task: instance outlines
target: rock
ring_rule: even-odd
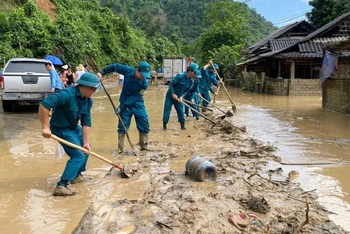
[[[299,175],[299,173],[297,171],[293,170],[288,173],[288,178],[290,182],[291,182],[296,179]]]

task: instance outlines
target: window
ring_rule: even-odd
[[[48,73],[48,72],[45,67],[45,63],[44,62],[28,61],[11,61],[6,68],[7,69],[3,72],[24,73],[28,72],[39,73]]]

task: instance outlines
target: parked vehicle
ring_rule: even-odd
[[[158,68],[156,72],[157,79],[162,78],[163,78],[164,72],[163,68]]]
[[[163,60],[163,73],[164,81],[167,85],[177,74],[184,72],[186,68],[186,62],[184,58],[180,57],[164,57]]]
[[[45,63],[50,62],[49,60],[30,58],[14,58],[9,60],[5,66],[1,77],[0,78],[0,87],[3,110],[9,112],[13,110],[20,105],[37,105],[44,99],[51,94],[50,89],[51,86],[49,73],[45,67]]]

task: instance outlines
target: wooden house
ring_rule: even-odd
[[[310,24],[305,21],[298,22],[279,29],[262,40],[251,46],[247,52],[247,60],[237,64],[245,72],[255,72],[259,76],[264,77],[263,81],[263,92],[279,95],[293,95],[297,96],[308,95],[322,95],[322,86],[319,77],[324,49],[330,44],[339,43],[348,40],[350,33],[349,22],[350,12],[348,12],[330,22],[317,30]]]

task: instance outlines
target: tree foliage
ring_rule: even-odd
[[[191,1],[179,0],[51,0],[55,7],[55,16],[50,17],[39,9],[35,0],[16,0],[0,6],[0,57],[2,64],[12,57],[33,57],[42,58],[49,54],[57,55],[72,66],[82,63],[95,64],[100,67],[115,62],[128,64],[134,66],[141,60],[147,60],[157,67],[161,65],[163,56],[183,56],[197,54],[201,62],[206,62],[208,57],[214,57],[222,60],[223,65],[238,59],[237,52],[242,45],[262,38],[274,28],[255,12],[250,10],[246,4],[227,0],[195,0]],[[257,21],[263,21],[258,28],[251,25],[258,25]],[[227,51],[224,57],[219,54]]]
[[[345,13],[350,11],[350,1],[348,0],[311,0],[308,4],[314,8],[310,12],[306,14],[308,18],[309,21],[315,26],[319,28],[336,18],[340,16]]]
[[[208,26],[202,35],[201,34],[196,43],[197,52],[200,63],[207,63],[208,59],[213,59],[223,67],[229,67],[236,63],[240,58],[240,52],[245,43],[246,33],[243,29],[247,19],[247,14],[243,3],[235,2],[228,0],[218,1],[213,1],[207,5],[205,13],[205,20]]]

